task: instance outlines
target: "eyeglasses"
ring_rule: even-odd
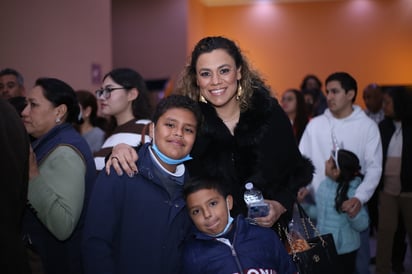
[[[109,99],[111,95],[111,92],[115,90],[126,89],[123,87],[103,87],[105,88],[97,89],[95,93],[97,98],[100,98],[103,94],[103,98],[105,99]]]

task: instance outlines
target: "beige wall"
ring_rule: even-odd
[[[340,1],[284,4],[270,4],[217,7],[206,7],[203,13],[205,30],[203,35],[225,35],[237,41],[252,63],[265,77],[274,90],[280,95],[285,89],[299,86],[302,79],[308,73],[313,73],[319,76],[322,81],[332,72],[343,70],[349,72],[358,80],[359,88],[363,89],[370,82],[385,84],[412,84],[412,0],[346,0]],[[363,99],[359,95],[356,102],[363,105]],[[189,41],[190,48],[198,40]]]
[[[31,88],[38,77],[46,76],[60,78],[76,89],[96,89],[97,85],[91,83],[91,63],[101,64],[102,71],[112,68],[111,45],[111,0],[80,0],[66,1],[44,0],[33,1],[15,0],[0,0],[0,7],[1,15],[0,22],[1,41],[0,46],[0,68],[11,67],[20,71],[25,78],[26,88]]]
[[[187,51],[187,0],[113,0],[113,61],[114,67],[127,66],[135,69],[140,72],[145,79],[154,79],[174,77],[181,71],[185,64]]]

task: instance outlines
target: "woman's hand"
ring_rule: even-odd
[[[263,227],[272,227],[284,212],[286,212],[286,208],[285,208],[278,202],[274,200],[265,200],[265,201],[269,206],[269,213],[267,216],[263,217],[255,218],[254,221],[259,225]]]
[[[110,175],[110,168],[112,165],[116,172],[119,176],[123,175],[123,171],[127,173],[130,178],[139,171],[138,170],[135,162],[137,161],[138,157],[137,153],[134,148],[126,144],[122,143],[113,147],[112,153],[109,159],[107,160],[105,168],[107,174]]]
[[[35,153],[34,152],[30,144],[29,166],[29,180],[30,180],[38,176],[39,174],[38,166]]]

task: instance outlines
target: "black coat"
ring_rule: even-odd
[[[246,182],[250,181],[263,192],[264,198],[276,200],[288,209],[291,209],[297,190],[311,181],[313,173],[313,165],[299,153],[290,122],[286,115],[279,105],[276,99],[272,98],[267,90],[255,90],[252,99],[252,104],[247,111],[241,113],[238,123],[232,135],[221,119],[217,115],[215,109],[209,104],[201,103],[201,108],[204,115],[202,129],[197,138],[192,152],[193,160],[186,163],[191,176],[198,176],[204,174],[217,177],[223,179],[230,184],[232,193],[234,197],[234,216],[239,213],[246,214],[246,206],[243,199],[244,186]]]
[[[1,222],[0,229],[0,273],[9,274],[15,274],[30,273],[26,251],[23,245],[21,234],[22,219],[27,199],[27,193],[29,170],[29,148],[30,144],[29,139],[21,119],[14,108],[6,101],[0,99],[0,145],[2,152],[2,157],[0,157],[0,172],[1,176],[0,217]]]

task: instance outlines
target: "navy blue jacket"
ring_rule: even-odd
[[[229,231],[224,237],[229,235],[231,246],[228,245],[215,238],[208,236],[196,230],[193,238],[189,239],[185,245],[184,254],[184,274],[207,274],[250,273],[281,273],[283,274],[296,273],[295,266],[276,233],[271,229],[249,224],[240,214],[236,219],[230,233]]]
[[[151,157],[148,144],[144,144],[139,151],[139,156],[137,164],[140,173],[131,178],[126,175],[118,176],[112,168],[109,176],[104,172],[100,173],[96,181],[87,213],[84,233],[83,254],[86,273],[95,274],[116,273],[120,274],[153,273],[179,273],[181,265],[181,253],[184,238],[187,234],[191,225],[182,194],[173,200],[160,180],[155,174],[155,167]]]

